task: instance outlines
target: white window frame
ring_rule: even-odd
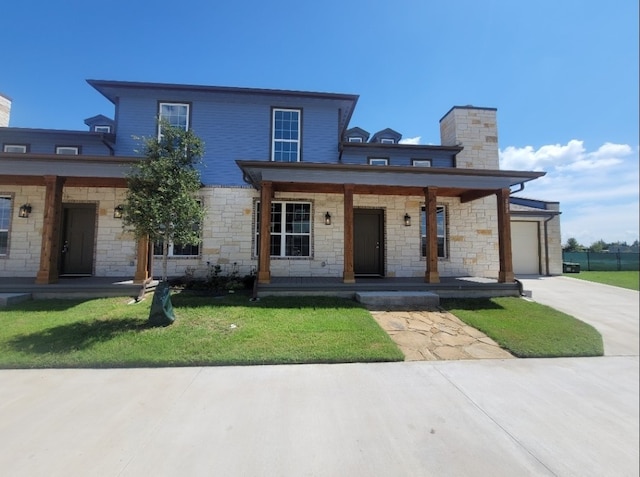
[[[308,201],[298,201],[288,200],[286,201],[272,201],[272,210],[271,215],[274,216],[273,205],[280,205],[280,222],[280,232],[274,232],[274,222],[272,219],[270,234],[272,240],[276,237],[280,237],[280,255],[269,255],[273,258],[299,258],[308,259],[312,257],[313,204]],[[306,232],[298,231],[287,231],[287,223],[286,218],[288,213],[287,206],[308,206],[308,229]],[[308,237],[308,255],[287,255],[287,237]],[[258,256],[260,244],[260,201],[255,201],[255,245],[255,256]]]
[[[26,153],[27,151],[27,145],[23,144],[5,144],[3,148],[3,152],[8,153]]]
[[[173,258],[177,257],[184,258],[189,258],[200,257],[202,250],[201,248],[202,242],[195,245],[187,245],[193,247],[197,247],[197,254],[174,254],[174,243],[169,241],[168,250],[168,257]],[[162,257],[162,252],[158,255],[155,251],[155,247],[161,247],[163,243],[163,239],[154,243],[154,248],[153,253],[154,257]],[[200,239],[202,237],[201,235],[202,231],[202,226],[200,223],[199,228]],[[198,199],[198,203],[201,205],[202,203],[200,199]],[[162,250],[162,248],[159,249]]]
[[[172,126],[179,127],[183,127],[185,131],[188,131],[190,127],[190,103],[170,102],[159,102],[158,107],[158,118],[161,120],[167,120]],[[163,113],[163,107],[186,107],[186,114],[184,115],[181,114],[169,116]],[[185,118],[184,125],[171,120],[172,116]],[[158,139],[162,139],[161,123],[158,126]]]
[[[98,125],[94,127],[94,131],[96,132],[107,133],[111,133],[111,126],[105,125]]]
[[[429,159],[425,160],[412,160],[412,165],[415,167],[432,167],[432,161]]]
[[[390,138],[381,138],[380,141],[381,144],[395,144],[395,140]]]
[[[78,155],[79,153],[79,147],[77,146],[56,146],[56,154],[63,155]]]
[[[364,142],[362,137],[356,136],[352,136],[348,137],[348,142],[358,143],[362,143]]]
[[[302,122],[302,109],[273,108],[272,113],[272,127],[271,136],[272,140],[271,147],[271,161],[276,162],[301,162],[301,138],[302,132],[301,128]],[[290,138],[276,138],[277,127],[276,129],[277,121],[277,113],[288,112],[297,113],[297,138],[294,139]],[[276,144],[295,144],[296,161],[276,161]]]
[[[438,228],[437,232],[438,244],[438,259],[445,259],[449,258],[448,247],[448,221],[447,206],[443,204],[438,204],[436,207],[436,220],[442,219],[442,223],[437,225]],[[426,242],[426,208],[423,204],[421,207],[420,222],[420,231],[421,235],[420,250],[420,254],[424,259],[426,250],[424,245]],[[440,253],[440,242],[442,239],[442,253]]]
[[[389,159],[387,158],[369,158],[368,161],[369,165],[380,166],[385,166],[389,164]]]
[[[5,203],[7,207],[0,207],[0,236],[5,234],[6,238],[6,245],[4,252],[0,247],[0,257],[5,257],[9,255],[9,244],[11,221],[13,198],[11,195],[1,194],[0,199],[4,205]]]

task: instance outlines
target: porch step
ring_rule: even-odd
[[[0,293],[0,307],[4,307],[10,305],[33,299],[31,293]]]
[[[368,307],[383,310],[393,309],[394,310],[405,309],[409,310],[435,308],[439,306],[439,295],[435,293],[426,291],[378,291],[374,292],[355,292],[356,301],[365,305]]]

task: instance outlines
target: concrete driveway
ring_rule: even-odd
[[[599,476],[639,476],[639,356],[632,354],[587,358],[432,361],[366,364],[144,369],[0,370],[0,470],[7,476],[302,476]],[[614,321],[617,315],[609,312],[601,319],[610,300],[601,296],[599,310],[586,314],[597,320]],[[617,333],[606,331],[605,344],[628,349],[627,339],[618,344]],[[629,327],[630,340],[638,341],[637,325]],[[546,297],[543,287],[533,293],[540,302]],[[569,311],[576,317],[581,306]]]
[[[603,337],[605,356],[638,356],[640,348],[639,336],[640,322],[640,294],[636,291],[600,284],[563,276],[556,277],[523,277],[519,279],[523,284],[525,290],[531,290],[533,300],[552,307],[571,315],[595,327]]]

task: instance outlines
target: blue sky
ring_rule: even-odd
[[[527,186],[522,196],[561,202],[563,243],[571,236],[587,246],[599,239],[632,242],[639,237],[638,0],[525,0],[377,1],[351,0],[312,2],[282,0],[221,2],[217,1],[113,0],[109,2],[10,0],[2,6],[0,91],[14,100],[10,126],[85,130],[84,119],[99,114],[113,116],[113,106],[84,82],[87,78],[322,91],[359,94],[360,98],[351,124],[373,132],[389,127],[401,132],[404,138],[422,144],[439,144],[439,119],[454,105],[497,107],[502,169],[547,170],[547,176]]]

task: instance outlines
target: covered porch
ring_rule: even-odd
[[[515,279],[513,269],[509,204],[509,195],[513,186],[519,186],[544,174],[536,172],[443,168],[306,163],[286,163],[255,161],[237,161],[247,182],[260,192],[260,217],[267,219],[260,221],[258,235],[258,285],[261,290],[268,290],[284,280],[293,280],[279,276],[272,276],[270,251],[271,215],[271,205],[276,193],[314,194],[338,194],[342,200],[342,239],[335,243],[341,248],[343,268],[341,277],[318,278],[317,280],[339,281],[344,285],[363,283],[354,266],[354,252],[358,251],[354,236],[354,196],[377,197],[382,205],[389,196],[422,198],[426,228],[425,244],[423,248],[424,274],[418,279],[398,279],[397,283],[419,282],[436,286],[444,280],[439,269],[438,248],[437,213],[439,198],[456,199],[456,203],[467,204],[491,196],[496,196],[489,233],[495,233],[499,258],[499,268],[494,281],[501,284],[513,284]],[[298,281],[300,285],[307,281],[313,282],[316,278],[302,277]]]

